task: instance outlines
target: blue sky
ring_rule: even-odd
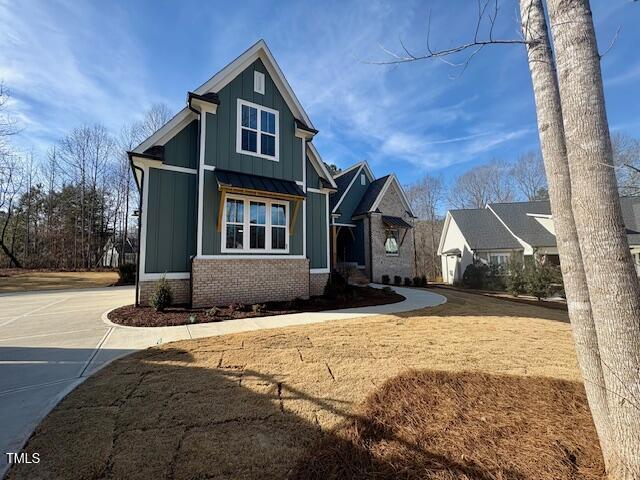
[[[442,174],[447,181],[469,168],[494,158],[512,160],[522,153],[538,147],[532,91],[523,46],[491,46],[477,56],[463,74],[440,61],[424,61],[393,66],[374,65],[370,62],[389,59],[380,46],[400,52],[400,39],[415,53],[425,49],[428,14],[431,10],[431,47],[444,48],[468,40],[476,22],[475,0],[410,1],[252,1],[224,2],[168,1],[74,2],[0,0],[0,78],[14,95],[11,108],[23,129],[16,141],[21,149],[43,156],[46,149],[75,126],[100,122],[117,133],[123,123],[138,119],[142,111],[154,102],[165,102],[173,112],[183,107],[187,91],[195,88],[260,38],[264,38],[320,133],[314,141],[325,160],[343,167],[366,158],[378,176],[394,171],[405,184],[425,173]],[[609,119],[612,130],[640,137],[640,50],[640,4],[625,0],[592,0],[600,51],[604,51],[620,27],[619,38],[602,63]],[[517,1],[503,0],[495,36],[515,39],[518,33]]]

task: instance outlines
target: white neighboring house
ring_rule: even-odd
[[[441,256],[443,279],[444,283],[453,284],[459,282],[467,266],[476,260],[489,264],[506,264],[514,257],[521,263],[530,258],[536,258],[559,265],[559,259],[549,201],[498,203],[490,204],[481,209],[448,210],[437,253]],[[630,247],[636,265],[636,269],[640,274],[640,197],[621,197],[621,204]]]
[[[115,268],[119,267],[121,263],[128,263],[135,264],[137,251],[128,237],[124,246],[124,258],[122,250],[123,248],[122,242],[118,242],[114,243],[112,239],[109,239],[106,244],[103,251],[102,264],[103,267],[108,267]]]

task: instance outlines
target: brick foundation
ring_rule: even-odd
[[[279,258],[276,259],[194,259],[192,272],[193,278],[193,307],[199,307],[237,303],[251,304],[269,301],[291,300],[297,297],[304,298],[309,298],[309,259],[295,259]]]
[[[309,294],[312,296],[322,295],[327,282],[329,277],[329,273],[322,273],[318,274],[310,273],[310,289]]]
[[[172,304],[188,304],[190,301],[190,283],[189,279],[167,279],[172,292]],[[157,281],[141,281],[139,284],[139,301],[141,306],[148,306],[150,297],[153,293]]]

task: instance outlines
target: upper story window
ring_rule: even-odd
[[[366,178],[364,173],[363,172],[360,176],[360,180],[361,186],[365,186],[366,184]]]
[[[257,93],[264,95],[265,91],[265,76],[262,72],[254,71],[254,91]]]
[[[289,247],[288,243],[289,225],[289,203],[285,201],[266,199],[254,197],[228,196],[224,204],[222,236],[222,251],[229,253],[234,252],[257,253],[288,253]]]
[[[279,143],[279,112],[257,104],[238,99],[238,111],[237,116],[238,120],[237,131],[237,153],[241,153],[268,159],[278,161]]]

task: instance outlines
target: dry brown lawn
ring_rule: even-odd
[[[537,458],[540,463],[573,461],[571,455],[588,455],[597,450],[577,366],[566,312],[444,290],[448,304],[415,312],[177,342],[160,346],[125,357],[93,376],[71,394],[42,422],[26,446],[26,452],[40,452],[41,464],[13,467],[8,478],[127,478],[224,479],[308,477],[308,466],[330,478],[346,478],[333,463],[319,462],[328,442],[354,442],[356,438],[348,433],[358,418],[374,419],[386,409],[371,409],[373,398],[390,398],[389,412],[406,412],[398,418],[411,419],[412,403],[403,403],[404,395],[385,396],[390,384],[384,382],[413,368],[448,374],[449,382],[472,381],[466,386],[444,388],[444,379],[430,385],[440,393],[418,401],[434,405],[432,429],[449,432],[447,420],[458,419],[447,440],[474,452],[474,441],[486,439],[487,432],[477,437],[478,419],[465,426],[465,413],[477,411],[461,400],[476,397],[476,402],[499,405],[504,411],[499,424],[492,422],[497,406],[487,410],[488,425],[503,436],[508,457]],[[457,478],[535,479],[548,478],[519,467],[526,460],[507,460],[495,455],[484,460],[463,455],[450,459],[459,451],[442,445],[438,464],[446,466],[432,475],[403,467],[402,458],[415,458],[405,452],[392,463],[379,443],[369,442],[367,467],[347,478]],[[497,387],[501,375],[518,377]],[[411,448],[425,449],[433,447],[421,440]],[[432,374],[416,372],[410,374],[427,381]],[[558,475],[549,478],[582,478],[574,470],[571,477]],[[577,443],[578,436],[590,448],[586,450]],[[591,471],[599,472],[597,454]],[[582,456],[573,463],[584,464]],[[400,437],[407,437],[399,425]]]
[[[41,290],[106,287],[112,285],[118,281],[118,274],[114,271],[68,271],[63,272],[53,271],[44,271],[30,270],[22,271],[14,269],[8,270],[4,270],[0,269],[0,293],[5,292],[11,292]]]

